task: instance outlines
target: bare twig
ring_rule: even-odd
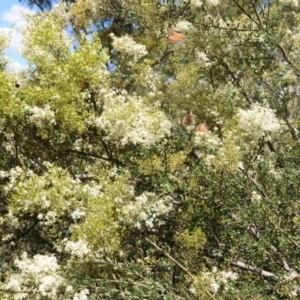
[[[269,272],[257,267],[253,267],[249,266],[244,263],[240,261],[234,261],[236,262],[231,262],[230,265],[231,265],[246,271],[249,271],[257,273],[262,276],[268,278],[273,278],[276,280],[280,280],[279,276],[278,276],[271,272]]]
[[[165,254],[171,261],[172,261],[177,265],[193,279],[194,279],[194,276],[186,268],[170,255],[161,248],[156,244],[153,242],[148,238],[145,239],[158,250]],[[205,292],[211,299],[216,300],[216,299],[209,291],[204,288],[203,288]]]
[[[162,252],[170,259],[176,264],[192,278],[194,278],[194,276],[181,264],[166,252],[156,244],[153,242],[148,238],[145,239],[157,249]]]
[[[173,52],[175,51],[173,50],[169,50],[169,51],[167,50],[160,59],[157,60],[151,65],[152,67],[156,65],[161,63],[165,58]]]
[[[260,23],[253,18],[252,17],[238,2],[237,0],[233,0],[234,3],[246,16],[257,25],[260,26]]]
[[[292,121],[293,116],[298,103],[299,92],[300,92],[299,86],[297,86],[296,91],[294,98],[294,99],[291,111],[287,119],[288,119],[289,122]]]
[[[266,216],[271,224],[275,226],[292,244],[299,249],[300,249],[300,245],[292,238],[278,225],[273,221],[266,215]],[[272,203],[272,202],[265,192],[261,185],[256,182],[256,180],[250,177],[249,178],[251,181],[263,195],[264,197],[274,210],[275,210],[275,206]]]
[[[283,47],[279,44],[275,44],[275,46],[279,49],[282,54],[285,61],[293,67],[296,71],[300,71],[298,67],[296,67],[296,65],[290,60]]]
[[[261,24],[262,26],[261,21],[259,15],[256,8],[256,2],[255,4],[252,0],[251,3],[251,4],[256,16],[257,20],[261,27]]]
[[[282,234],[286,236],[286,237],[292,244],[299,249],[300,249],[300,245],[293,239],[278,225],[270,219],[269,218],[269,222],[277,228]]]
[[[294,141],[295,141],[299,140],[297,138],[297,136],[293,127],[291,124],[290,120],[288,118],[284,118],[284,120],[286,123],[288,127],[292,137]]]

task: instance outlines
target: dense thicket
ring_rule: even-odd
[[[300,257],[299,144],[300,8],[297,0],[264,1],[254,0],[208,0],[164,1],[78,0],[71,4],[61,3],[48,12],[28,17],[24,37],[22,53],[30,66],[21,73],[11,73],[5,69],[6,56],[0,56],[0,131],[1,201],[0,212],[1,299],[297,299],[300,292],[298,268]],[[5,48],[7,40],[3,32],[0,39],[1,49]]]

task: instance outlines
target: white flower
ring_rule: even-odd
[[[54,223],[55,223],[57,215],[55,212],[51,211],[49,211],[49,213],[48,211],[44,217],[45,221],[45,224],[50,225]]]
[[[1,170],[0,173],[0,178],[4,178],[9,177],[9,176],[8,172],[4,171]]]
[[[220,271],[215,267],[213,267],[212,272],[203,272],[202,274],[202,278],[206,280],[209,284],[211,292],[216,293],[217,293],[220,288],[221,284],[223,284],[225,290],[228,290],[230,286],[228,286],[228,280],[233,281],[237,280],[238,276],[238,274],[231,271]]]
[[[75,221],[83,218],[86,214],[85,212],[81,211],[78,209],[77,209],[71,213],[71,216]]]
[[[47,105],[43,108],[35,106],[33,107],[31,107],[27,105],[24,106],[25,111],[28,111],[30,114],[29,118],[30,122],[35,124],[36,126],[41,127],[46,124],[54,124],[56,123],[55,116],[54,112],[51,109],[49,105]]]
[[[65,245],[65,250],[72,254],[72,255],[82,258],[87,255],[90,251],[88,244],[85,241],[81,240],[76,241],[78,242],[67,241]]]
[[[286,5],[290,4],[295,7],[298,7],[299,3],[298,4],[298,0],[280,0],[279,2],[284,5]]]
[[[89,291],[88,289],[85,289],[81,291],[82,292],[77,293],[74,295],[73,300],[86,300],[88,299]]]
[[[5,289],[10,290],[16,291],[17,292],[21,291],[21,285],[23,281],[23,279],[21,275],[17,274],[12,274],[8,282],[5,286]]]
[[[24,252],[21,259],[15,259],[15,264],[19,270],[19,274],[12,274],[4,288],[8,290],[12,290],[17,292],[21,292],[24,289],[28,290],[28,286],[37,287],[34,291],[45,297],[53,299],[58,297],[57,292],[60,286],[64,284],[64,279],[60,275],[56,274],[59,269],[56,258],[54,256],[40,255],[36,255],[31,259],[27,257],[27,253]],[[26,293],[18,293],[18,298],[13,299],[22,299],[27,297]]]
[[[58,278],[57,276],[48,275],[41,277],[39,280],[39,285],[38,289],[42,296],[55,296],[58,288],[62,283],[63,282],[62,278]]]
[[[226,272],[224,273],[224,277],[229,279],[233,281],[236,280],[237,280],[238,276],[238,274],[231,271]]]
[[[219,292],[218,291],[220,287],[220,284],[214,281],[210,284],[210,288],[213,293]]]
[[[111,32],[110,36],[113,40],[112,44],[115,50],[119,52],[124,53],[129,55],[133,55],[135,61],[139,60],[142,57],[148,54],[148,52],[145,45],[142,45],[135,42],[130,36],[126,35],[125,35],[121,37],[117,37],[112,33]]]
[[[157,197],[154,193],[145,192],[137,197],[134,202],[123,207],[122,211],[123,215],[122,217],[129,223],[138,228],[140,228],[144,223],[146,227],[151,228],[156,224],[160,223],[160,217],[165,215],[170,212],[173,208],[173,199],[170,197],[166,197],[157,199]]]
[[[196,59],[200,66],[204,67],[208,67],[211,66],[211,63],[209,59],[204,52],[198,51],[196,51]]]
[[[187,21],[183,20],[181,21],[180,21],[176,24],[175,28],[180,31],[190,31],[194,29],[194,28],[193,24]]]
[[[261,195],[260,195],[255,191],[252,192],[251,200],[255,202],[257,202],[261,201],[262,198]]]
[[[196,294],[196,290],[195,287],[191,286],[189,290],[191,293],[195,295]]]
[[[269,108],[263,107],[258,104],[253,104],[251,109],[247,110],[239,109],[238,113],[239,123],[239,127],[253,138],[257,139],[266,134],[270,133],[274,133],[280,129],[280,122],[276,117],[274,111]]]
[[[147,105],[144,100],[144,99],[136,95],[128,95],[126,91],[122,91],[121,93],[116,93],[112,92],[105,95],[104,100],[103,112],[100,118],[91,117],[87,122],[106,132],[106,136],[105,139],[118,144],[122,147],[131,144],[137,145],[138,144],[148,148],[166,136],[170,135],[171,124],[163,112],[155,105]]]
[[[73,287],[69,285],[66,287],[66,292],[68,293],[73,292]]]
[[[216,136],[213,134],[209,132],[207,133],[205,133],[198,131],[195,134],[195,145],[203,147],[210,150],[218,150],[222,143],[220,139]]]
[[[207,5],[212,6],[217,6],[219,4],[219,0],[207,0],[206,3],[207,1]]]

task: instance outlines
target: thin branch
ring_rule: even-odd
[[[33,292],[25,291],[15,291],[3,289],[0,289],[1,292],[4,292],[12,294],[22,294],[23,293],[30,294]]]
[[[238,28],[221,27],[216,25],[209,25],[205,23],[201,24],[201,25],[208,28],[216,28],[222,30],[232,31],[241,32],[256,32],[260,30],[256,29],[252,29]]]
[[[175,51],[173,50],[169,50],[168,52],[167,50],[159,60],[155,60],[157,61],[155,62],[151,65],[152,67],[156,65],[161,63],[165,58],[173,52]]]
[[[300,91],[299,86],[297,86],[296,91],[294,98],[294,99],[291,111],[289,117],[287,119],[289,122],[292,121],[293,116],[298,103],[298,99],[299,93]]]
[[[286,123],[288,127],[290,132],[293,139],[293,140],[297,141],[298,139],[294,129],[291,124],[290,120],[288,118],[284,118],[284,120]]]
[[[242,94],[251,106],[251,104],[253,104],[252,100],[251,99],[244,90],[241,86],[239,80],[236,76],[233,71],[231,71],[229,67],[225,62],[226,61],[221,61],[221,63],[229,73],[230,75],[233,79],[236,84],[236,85],[240,90]]]
[[[90,153],[87,153],[82,151],[70,149],[68,149],[68,152],[80,155],[87,157],[87,156],[103,160],[115,163],[118,165],[120,165],[124,166],[124,163],[116,159],[108,157],[105,157]]]
[[[158,250],[162,252],[170,259],[176,264],[192,278],[194,278],[194,276],[181,264],[166,252],[156,244],[153,242],[148,238],[145,239],[151,244]]]
[[[266,216],[271,224],[275,226],[296,248],[300,249],[300,245],[292,238],[278,225],[273,221],[266,215]],[[256,182],[257,181],[250,177],[249,178],[251,181],[263,195],[264,197],[274,210],[276,209],[272,202],[265,192],[261,185]]]
[[[254,0],[251,0],[251,4],[254,11],[259,24],[260,24],[260,27],[262,25],[261,22],[260,18],[258,13],[254,2],[252,1]]]
[[[131,285],[134,284],[134,285],[146,288],[150,287],[149,286],[149,285],[141,283],[137,281],[132,282],[124,280],[116,280],[98,279],[91,279],[92,281],[97,282],[101,282],[102,286],[103,284],[116,283]],[[162,287],[158,287],[161,292],[168,292],[168,293],[173,295],[176,299],[180,299],[185,300],[184,298],[180,296],[175,294],[175,293],[171,291],[167,291],[166,289]],[[91,286],[94,287],[96,289],[103,288],[96,285],[95,286]]]
[[[299,249],[300,249],[300,245],[289,236],[281,227],[271,220],[269,218],[270,223],[276,227],[282,234],[286,236],[287,239]]]
[[[300,71],[298,67],[296,67],[294,63],[288,58],[288,56],[285,51],[283,47],[279,44],[275,44],[275,45],[281,52],[285,61],[293,67],[296,71]],[[295,74],[298,75],[299,77],[299,74]]]
[[[258,77],[261,81],[264,85],[265,84],[268,89],[273,93],[276,98],[277,99],[281,99],[282,101],[282,96],[270,86],[270,84],[261,77]]]
[[[278,281],[279,280],[280,280],[279,276],[278,276],[271,272],[269,272],[257,267],[253,267],[249,266],[244,263],[240,261],[236,261],[234,262],[230,262],[230,266],[231,265],[235,267],[236,267],[245,271],[249,271],[257,273],[262,276],[268,278],[273,278]]]
[[[246,16],[257,25],[260,27],[260,23],[258,22],[254,19],[253,19],[251,15],[247,12],[246,11],[236,0],[233,0],[234,3]]]
[[[299,87],[297,87],[296,93],[295,95],[292,109],[288,117],[288,108],[285,101],[284,101],[283,97],[274,90],[266,81],[261,78],[260,77],[261,82],[263,82],[266,86],[275,96],[276,101],[278,102],[279,106],[282,104],[284,108],[286,117],[285,115],[284,119],[287,125],[292,137],[296,142],[297,138],[297,137],[293,127],[292,128],[291,122],[293,114],[297,106],[297,103],[298,99],[297,99],[299,92]]]
[[[194,277],[186,268],[170,255],[161,248],[156,244],[153,242],[148,238],[145,239],[158,250],[165,254],[171,261],[172,261],[177,265],[193,279],[194,279]],[[209,291],[204,288],[203,288],[205,292],[211,299],[216,300],[216,299]]]

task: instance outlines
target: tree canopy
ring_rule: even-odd
[[[295,299],[299,298],[300,225],[299,174],[300,150],[299,78],[300,74],[300,8],[297,0],[184,0],[180,1],[102,0],[78,0],[74,2],[59,2],[51,10],[26,17],[27,25],[23,32],[22,54],[28,62],[28,68],[20,73],[7,70],[4,51],[9,39],[3,31],[0,36],[0,161],[1,279],[0,294],[3,299],[250,299]]]

